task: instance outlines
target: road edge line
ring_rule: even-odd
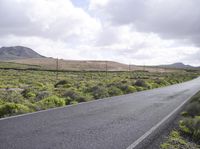
[[[182,103],[174,110],[169,114],[163,118],[160,122],[155,125],[149,130],[139,138],[126,148],[127,149],[134,149],[138,147],[138,145],[139,145],[153,133],[160,127],[168,120],[169,120],[170,116],[171,118],[172,116],[178,114],[176,113],[180,111],[178,110],[181,110],[188,101],[195,95],[198,91],[196,92],[191,96],[188,98]]]

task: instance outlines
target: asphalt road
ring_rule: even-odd
[[[200,89],[200,77],[191,81],[175,85],[162,88],[115,97],[77,105],[37,113],[23,116],[0,120],[0,149],[125,149],[163,119],[166,116],[182,103],[194,94]]]

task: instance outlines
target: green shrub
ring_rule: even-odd
[[[192,137],[192,139],[200,143],[200,116],[196,116],[195,118],[185,118],[179,122],[179,125],[180,129],[183,133]]]
[[[162,144],[161,145],[161,149],[190,149],[194,147],[194,145],[189,143],[189,142],[182,137],[181,136],[179,132],[174,130],[170,133],[168,140],[167,138],[167,141]]]
[[[73,100],[73,101],[70,102],[71,105],[75,105],[79,103],[78,102]]]
[[[49,97],[48,97],[36,103],[37,106],[41,109],[45,109],[57,107],[64,106],[65,104],[65,99],[64,98],[60,98],[56,96],[51,96]]]
[[[120,89],[114,86],[113,86],[109,88],[108,91],[109,95],[112,96],[116,96],[124,94],[123,93]]]
[[[53,86],[56,88],[60,86],[69,84],[70,82],[67,80],[62,80],[58,82]]]
[[[182,114],[181,115],[185,117],[189,116],[188,112],[184,111],[180,113]]]
[[[45,85],[43,83],[37,82],[36,81],[35,86],[39,87],[37,88],[41,88],[41,89],[45,88]]]
[[[107,72],[107,76],[105,72],[59,72],[59,78],[60,80],[55,83],[55,72],[45,71],[36,71],[28,70],[24,71],[8,70],[0,70],[0,88],[19,88],[26,89],[22,92],[20,91],[14,92],[16,91],[0,91],[0,98],[3,102],[0,103],[2,105],[7,102],[13,102],[18,104],[22,104],[28,107],[32,110],[40,110],[45,105],[39,104],[45,99],[54,95],[61,97],[65,100],[65,104],[69,104],[75,102],[83,102],[95,99],[124,94],[153,88],[163,86],[167,83],[165,81],[169,82],[170,81],[174,83],[179,82],[190,79],[194,76],[199,74],[185,73],[152,73],[143,71],[129,72]],[[155,78],[158,78],[160,82],[154,83]],[[53,105],[48,107],[54,107]],[[136,87],[135,83],[138,85]]]
[[[135,83],[136,86],[143,87],[147,87],[147,85],[145,81],[143,80],[137,80]]]
[[[37,95],[33,92],[34,90],[34,88],[27,88],[23,91],[22,91],[21,95],[22,94],[24,98],[35,98],[36,96]]]
[[[116,87],[120,88],[125,94],[127,89],[128,89],[128,85],[124,84],[117,84],[120,85]]]
[[[152,89],[153,87],[151,83],[146,82],[146,86],[148,89]]]
[[[0,105],[3,105],[4,103],[4,101],[0,99]]]
[[[186,110],[188,114],[188,115],[193,117],[199,115],[200,115],[200,103],[196,101],[194,102],[189,103],[187,107],[186,106]]]
[[[162,86],[158,84],[153,82],[154,83],[151,83],[152,90],[154,88],[156,88],[160,87]]]
[[[28,98],[33,98],[37,95],[36,94],[32,92],[28,92],[27,95]]]
[[[128,93],[132,93],[137,91],[136,87],[132,86],[128,86],[127,90],[125,91]]]
[[[163,86],[171,84],[166,81],[167,80],[160,79],[157,78],[154,82],[157,84]]]
[[[192,97],[192,101],[190,102],[199,102],[200,105],[200,92],[199,92]]]
[[[136,86],[136,90],[138,91],[142,91],[146,89],[145,88]]]
[[[91,88],[87,91],[91,92],[91,93],[95,99],[97,99],[104,98],[109,96],[108,92],[106,88],[102,86],[95,86]]]
[[[50,97],[50,92],[46,91],[40,91],[42,92],[38,92],[34,100],[36,101],[36,102],[48,97],[49,95]]]
[[[66,104],[70,104],[71,101],[84,102],[88,101],[92,99],[92,96],[86,93],[83,94],[82,92],[82,94],[76,90],[69,89],[67,90],[66,90],[62,96],[63,97],[65,98]]]
[[[33,112],[38,110],[41,109],[37,107],[37,105],[26,100],[26,101],[23,105],[27,106],[30,110],[31,111]]]
[[[24,101],[24,99],[20,92],[16,91],[1,91],[0,94],[0,99],[1,99],[6,102],[23,103]]]
[[[76,101],[79,102],[86,102],[92,100],[93,97],[91,97],[93,96],[87,93],[80,95],[79,98],[78,97]]]
[[[123,80],[122,79],[121,83],[125,84],[129,82],[127,80]]]
[[[0,117],[2,117],[14,115],[26,113],[31,112],[31,111],[27,106],[20,104],[10,103],[6,103],[2,105],[0,105]]]
[[[73,100],[74,100],[78,99],[80,95],[79,94],[76,90],[68,89],[69,90],[65,90],[64,94],[61,96],[65,98],[69,97]]]

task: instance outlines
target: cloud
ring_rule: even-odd
[[[198,25],[200,22],[198,5],[200,2],[193,0],[171,0],[167,1],[161,0],[127,0],[126,2],[122,0],[70,0],[0,0],[0,46],[22,45],[32,48],[43,55],[68,59],[86,59],[113,60],[126,63],[145,64],[171,63],[181,61],[193,64],[199,63],[199,60],[192,60],[192,58],[198,59],[197,52],[199,55],[199,44],[200,37]]]
[[[194,0],[167,0],[169,1],[163,0],[126,0],[126,3],[122,0],[108,0],[103,6],[98,3],[94,3],[94,0],[91,1],[92,8],[101,9],[104,14],[102,15],[109,15],[108,20],[114,25],[119,25],[132,24],[138,31],[143,32],[152,32],[157,34],[161,37],[165,39],[175,39],[188,40],[199,46],[200,33],[200,29],[198,24],[200,24],[200,8],[199,10],[200,1]]]
[[[77,43],[84,42],[88,39],[91,43],[91,39],[100,26],[98,20],[91,18],[83,9],[74,7],[70,0],[28,0],[30,1],[24,0],[3,0],[1,2],[0,15],[3,19],[0,24],[0,31],[1,35],[5,35],[9,34],[21,36],[39,36],[52,39],[61,39],[67,42],[73,42],[75,39]],[[9,17],[2,17],[7,16]]]

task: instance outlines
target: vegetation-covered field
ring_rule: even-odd
[[[178,83],[192,79],[198,76],[198,74],[193,72],[186,72],[182,71],[174,73],[162,73],[141,71],[127,72],[63,72],[59,72],[57,77],[57,73],[52,71],[45,71],[23,70],[6,70],[0,69],[0,117],[3,117],[20,114],[61,106],[94,100],[107,97],[131,93],[144,90],[151,89],[173,84]]]
[[[168,138],[165,143],[164,142],[161,146],[162,149],[199,149],[200,147],[200,92],[198,92],[191,100],[191,102],[186,106],[185,111],[181,113],[182,116],[180,122],[179,120],[179,125],[177,130],[173,130]]]

